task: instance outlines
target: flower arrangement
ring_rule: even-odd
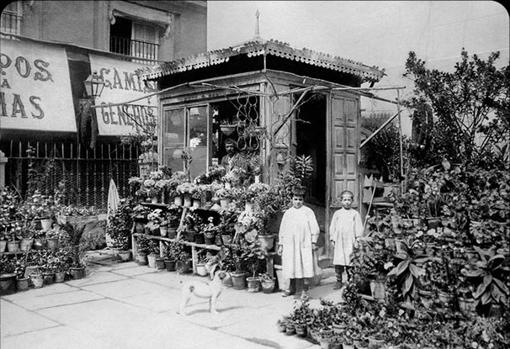
[[[180,194],[191,194],[193,191],[195,186],[190,182],[185,182],[180,184],[179,184],[176,189],[176,191]]]
[[[223,187],[216,191],[214,195],[218,198],[221,199],[229,199],[233,196],[231,196],[231,191]]]

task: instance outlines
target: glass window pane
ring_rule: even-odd
[[[185,142],[185,123],[184,108],[178,109],[164,109],[162,142],[163,144],[163,164],[169,167],[174,171],[183,171],[183,165],[181,157],[182,152]]]
[[[190,176],[193,178],[207,171],[208,157],[207,151],[208,149],[208,127],[207,106],[202,106],[200,107],[195,107],[189,108],[189,138],[188,145],[192,150],[192,161],[190,165]]]

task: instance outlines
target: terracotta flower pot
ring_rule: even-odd
[[[254,292],[252,293],[259,292],[261,288],[260,278],[256,277],[247,277],[246,279],[248,287],[248,292]]]
[[[160,226],[159,231],[160,231],[160,235],[163,237],[166,237],[167,236],[168,228],[167,226]]]
[[[261,284],[263,293],[270,293],[274,292],[275,284],[276,284],[276,280],[274,278],[270,280],[265,279],[261,281]]]
[[[208,276],[208,273],[205,266],[205,263],[197,263],[196,266],[196,271],[197,275],[202,276]]]
[[[155,268],[159,270],[165,269],[165,266],[164,259],[165,258],[157,256],[155,260]]]
[[[0,295],[5,295],[13,293],[16,291],[16,274],[12,273],[7,273],[3,274],[0,274]]]
[[[300,324],[296,324],[295,327],[296,334],[301,337],[305,337],[307,333],[306,329],[306,325]]]
[[[260,245],[260,247],[268,251],[272,250],[274,246],[275,236],[276,235],[258,235],[257,239]]]
[[[43,281],[45,285],[49,285],[54,283],[55,275],[54,273],[43,273]]]
[[[183,274],[190,273],[192,270],[192,264],[191,260],[186,261],[178,260],[180,261],[176,261],[176,269],[179,274]]]
[[[122,262],[126,262],[131,260],[131,251],[127,250],[122,250],[118,252],[118,255],[120,259]]]
[[[70,270],[71,277],[74,279],[80,279],[84,278],[86,274],[85,267],[71,267]]]
[[[17,291],[24,291],[28,289],[30,284],[30,282],[29,278],[27,278],[23,277],[16,280],[16,287]]]
[[[7,251],[10,252],[19,252],[20,250],[20,241],[8,241],[7,244]]]
[[[20,249],[23,251],[27,251],[31,250],[34,240],[33,238],[23,238],[20,243]]]
[[[42,288],[43,286],[43,276],[41,273],[37,273],[35,274],[31,274],[30,277],[31,283],[33,284],[34,288]]]
[[[50,218],[44,218],[46,219],[41,219],[41,227],[44,232],[46,232],[51,229],[52,221],[52,219]]]
[[[225,287],[233,287],[233,283],[231,273],[226,273],[226,277],[224,278],[222,282]]]
[[[144,253],[138,253],[136,259],[137,264],[142,265],[146,265],[148,264],[147,255]]]
[[[177,235],[177,227],[168,227],[167,232],[167,237],[171,239],[175,239]]]
[[[165,259],[164,261],[165,267],[167,271],[171,272],[176,270],[176,262],[172,260]]]
[[[7,240],[0,240],[0,253],[4,252],[6,250],[7,246]]]
[[[178,206],[182,206],[183,205],[183,201],[181,196],[178,196],[174,197],[174,205]]]
[[[156,268],[156,259],[157,255],[153,253],[152,253],[147,256],[148,266],[151,268]]]
[[[55,283],[61,283],[65,281],[65,277],[66,273],[63,271],[59,272],[56,272],[55,275]]]
[[[233,284],[233,288],[238,290],[245,289],[246,287],[246,273],[244,272],[235,272],[231,274]]]

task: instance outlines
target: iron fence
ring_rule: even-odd
[[[31,186],[35,186],[42,194],[52,195],[61,183],[66,204],[71,204],[81,207],[88,207],[93,206],[102,210],[106,209],[110,179],[114,180],[121,198],[129,196],[128,178],[138,175],[138,158],[140,151],[138,147],[120,144],[99,143],[94,150],[72,142],[33,142],[11,141],[0,145],[8,160],[6,167],[6,185],[14,187],[25,198]]]

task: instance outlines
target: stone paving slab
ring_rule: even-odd
[[[131,296],[131,297],[122,298],[123,302],[140,307],[156,312],[170,312],[175,313],[179,306],[181,292],[173,289],[169,289],[164,292],[154,292]]]
[[[142,295],[157,292],[166,293],[168,289],[159,285],[135,279],[127,279],[123,280],[106,283],[84,286],[83,285],[82,289],[96,293],[106,297],[117,299],[121,299],[137,295]]]
[[[5,296],[2,296],[2,298],[10,301],[14,301],[18,299],[24,299],[28,297],[32,298],[33,297],[38,297],[50,295],[55,294],[70,292],[74,292],[78,290],[78,288],[72,286],[65,283],[55,283],[50,285],[45,285],[41,288],[32,288],[26,291],[20,292]]]
[[[99,299],[105,297],[86,291],[74,289],[76,290],[73,292],[69,292],[63,293],[56,295],[47,295],[36,297],[31,297],[19,298],[12,301],[16,304],[21,306],[26,309],[30,310],[34,310],[65,305],[90,301]]]
[[[155,269],[150,268],[146,266],[140,266],[136,264],[135,263],[132,267],[128,267],[114,270],[111,271],[117,274],[128,276],[145,275],[149,273],[157,273],[157,270]]]
[[[102,341],[82,331],[73,329],[68,327],[67,326],[63,332],[61,327],[54,327],[34,332],[26,333],[21,335],[2,338],[0,347],[3,349],[19,349],[23,348],[52,349],[110,349],[114,348]]]
[[[235,324],[219,328],[218,331],[225,333],[234,334],[250,341],[254,341],[275,348],[303,349],[304,348],[318,348],[319,346],[313,344],[303,339],[296,336],[288,336],[277,331],[276,320],[281,317],[281,314],[273,312],[269,308],[262,311],[256,311],[250,312],[249,319]]]
[[[126,276],[119,275],[111,272],[105,271],[94,271],[89,274],[88,277],[82,279],[67,281],[68,285],[79,287],[96,284],[115,281],[122,280],[126,279]],[[90,277],[93,275],[95,277]]]
[[[17,305],[11,303],[3,299],[0,299],[0,307],[1,311],[0,322],[0,330],[3,342],[4,338],[14,335],[37,330],[59,326],[59,322],[51,320],[33,312],[27,310]],[[4,349],[3,343],[0,347]],[[30,347],[22,347],[26,349]]]

